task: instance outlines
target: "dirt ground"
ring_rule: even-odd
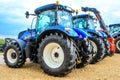
[[[27,62],[25,64],[22,68],[15,69],[11,68],[8,68],[3,61],[3,58],[1,54],[0,55],[0,80],[120,80],[120,54],[115,54],[115,55],[111,57],[107,57],[103,60],[96,64],[92,65],[91,64],[85,67],[86,68],[78,69],[73,69],[71,73],[64,77],[56,77],[50,76],[44,73],[42,69],[40,68],[39,64],[38,64]]]

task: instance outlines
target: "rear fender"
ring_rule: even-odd
[[[92,35],[86,34],[88,33],[83,30],[78,28],[74,28],[74,29],[77,33],[79,36],[79,38],[84,39],[91,36]]]
[[[45,30],[40,33],[41,32],[37,32],[38,35],[36,36],[38,37],[42,36],[47,33],[49,34],[49,32],[53,32],[51,33],[57,32],[61,32],[65,34],[70,37],[75,37],[73,38],[77,37],[76,38],[79,36],[75,30],[71,28],[67,28],[63,26],[58,25],[56,26],[49,26],[46,28],[45,29]]]
[[[103,39],[103,35],[99,32],[91,30],[88,30],[90,31],[86,31],[90,34],[97,35],[98,37],[102,37]]]
[[[100,33],[102,36],[102,38],[107,38],[108,37],[106,33],[102,32],[97,32]]]

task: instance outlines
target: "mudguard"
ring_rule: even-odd
[[[107,38],[108,37],[106,33],[102,32],[97,32],[99,33],[103,36],[100,37],[104,38]]]
[[[84,39],[84,38],[91,37],[91,35],[86,33],[84,30],[78,28],[74,28],[74,30],[78,33],[79,37],[79,38]]]
[[[91,33],[103,38],[104,37],[101,33],[96,31],[97,30],[88,30],[90,29],[86,30],[88,32],[86,33]]]
[[[26,47],[26,42],[20,39],[15,39],[9,38],[5,38],[5,46],[9,46],[10,44],[14,43],[18,44],[22,51],[22,53],[24,53],[25,45]]]
[[[67,28],[64,26],[56,25],[58,26],[49,26],[44,29],[44,31],[40,31],[42,32],[37,31],[38,36],[40,36],[50,31],[60,31],[71,37],[76,37],[77,38],[79,36],[75,30],[71,28]]]

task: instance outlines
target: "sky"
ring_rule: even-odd
[[[7,37],[12,38],[16,38],[19,32],[27,29],[31,27],[31,22],[33,17],[31,17],[28,19],[25,18],[25,12],[28,11],[31,13],[34,13],[34,9],[36,9],[36,8],[47,4],[54,3],[57,1],[55,0],[0,0],[0,38],[5,38]],[[104,20],[106,24],[107,25],[111,24],[120,23],[120,0],[59,0],[59,3],[65,5],[72,7],[73,9],[77,9],[79,10],[79,14],[83,14],[82,13],[80,10],[81,7],[94,7],[98,9],[101,13],[102,17]]]

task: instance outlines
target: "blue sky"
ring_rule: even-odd
[[[13,38],[14,37],[16,38],[19,32],[28,28],[30,28],[31,22],[33,17],[31,17],[28,19],[25,18],[25,12],[28,11],[31,13],[34,13],[34,9],[40,6],[51,3],[53,3],[57,0],[0,0],[0,38],[11,37]],[[120,23],[120,0],[59,0],[60,3],[66,5],[70,6],[74,9],[80,9],[81,6],[95,7],[100,11],[102,16],[104,20],[107,25],[114,23]],[[83,13],[79,10],[80,12],[78,13]]]

